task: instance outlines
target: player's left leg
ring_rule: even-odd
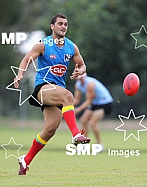
[[[55,134],[56,130],[58,127],[62,118],[62,113],[60,109],[54,106],[47,106],[49,107],[44,107],[43,116],[44,114],[44,127],[42,132],[38,134],[36,138],[33,141],[33,143],[30,149],[27,154],[28,155],[24,155],[19,158],[20,169],[18,174],[21,175],[26,175],[26,171],[28,170],[28,166],[31,162],[35,156],[47,143],[50,138]]]
[[[100,131],[98,125],[98,124],[103,118],[105,114],[104,109],[97,109],[99,110],[94,110],[92,113],[91,117],[89,121],[89,123],[91,126],[93,132],[96,138],[98,144],[101,144]]]

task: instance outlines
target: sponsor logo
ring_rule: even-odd
[[[64,54],[64,61],[69,61],[71,59],[71,55],[69,54]]]
[[[53,54],[51,55],[50,56],[51,59],[55,59],[57,57]]]
[[[50,68],[51,73],[57,76],[63,76],[63,75],[66,71],[67,67],[63,65],[59,65],[61,64],[53,66]]]

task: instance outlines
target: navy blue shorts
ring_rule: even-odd
[[[36,107],[41,107],[42,111],[43,111],[45,106],[52,106],[50,105],[43,105],[45,104],[41,105],[37,102],[39,102],[41,101],[36,102],[38,101],[35,100],[38,100],[38,96],[37,98],[38,93],[40,90],[42,86],[48,84],[47,82],[44,83],[40,84],[36,86],[32,94],[32,95],[35,99],[34,100],[31,96],[29,99],[30,106],[31,105],[32,105]],[[62,106],[56,106],[61,110],[62,108]],[[54,82],[50,82],[50,83],[55,84]]]
[[[104,109],[105,113],[106,114],[110,114],[112,110],[112,103],[107,103],[109,104],[97,105],[90,105],[86,108],[92,110],[93,111],[101,109]]]

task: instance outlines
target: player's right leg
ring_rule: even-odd
[[[29,167],[29,165],[38,152],[45,146],[50,138],[55,134],[56,130],[58,127],[62,118],[62,114],[60,109],[54,106],[47,106],[49,107],[44,107],[43,113],[44,117],[44,127],[42,132],[38,134],[36,138],[33,141],[33,143],[30,149],[27,154],[20,157],[19,158],[19,163],[20,167],[18,175],[26,175],[26,173]]]
[[[40,102],[42,101],[44,105],[53,105],[57,106],[59,105],[63,106],[62,109],[62,114],[71,132],[73,137],[72,139],[72,143],[76,144],[81,143],[88,143],[90,142],[90,138],[85,137],[82,135],[81,135],[80,131],[77,126],[76,121],[75,113],[73,104],[74,102],[73,96],[71,92],[64,88],[60,86],[48,84],[44,85],[43,85],[41,89],[38,93],[38,99]],[[53,88],[54,86],[54,90]]]

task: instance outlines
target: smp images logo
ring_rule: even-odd
[[[80,155],[96,155],[101,152],[103,151],[103,149],[102,145],[98,144],[92,144],[90,148],[90,144],[79,144],[76,146],[72,144],[67,144],[66,147],[66,154],[69,156],[74,156],[75,154]]]
[[[12,32],[8,34],[9,33],[3,32],[2,32],[1,36],[2,34],[2,43],[3,45],[8,44],[13,44],[11,45],[15,44],[19,44],[25,40],[27,39],[27,34],[23,32],[18,32],[14,33]]]

